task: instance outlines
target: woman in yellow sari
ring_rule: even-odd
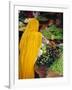
[[[41,47],[42,39],[42,35],[39,31],[38,33],[39,25],[39,23],[37,19],[33,18],[31,19],[30,19],[24,33],[23,33],[20,43],[19,47],[20,49],[19,65],[19,79],[25,79],[34,78],[34,65],[36,61],[40,47]]]

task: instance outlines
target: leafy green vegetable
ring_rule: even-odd
[[[63,55],[58,59],[57,59],[49,69],[50,69],[62,75],[63,75]]]
[[[52,39],[52,36],[55,37],[53,39],[60,39],[58,40],[63,39],[63,30],[62,29],[55,26],[56,25],[51,25],[50,27],[46,29],[41,31],[44,36],[48,39]]]

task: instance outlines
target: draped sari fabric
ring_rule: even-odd
[[[36,61],[40,47],[41,47],[42,39],[42,35],[39,31],[38,33],[39,26],[39,23],[37,19],[33,18],[31,19],[30,19],[25,30],[25,32],[24,32],[20,41],[19,50],[20,48],[19,62],[19,79],[23,79],[34,78],[34,65]]]

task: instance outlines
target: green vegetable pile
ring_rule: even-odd
[[[52,39],[53,36],[53,39],[58,39],[59,40],[63,39],[63,30],[62,29],[55,26],[56,25],[51,25],[51,26],[46,29],[45,29],[41,31],[44,36],[48,39]]]
[[[61,74],[59,75],[63,75],[63,55],[61,55],[59,59],[56,60],[50,68],[52,71],[56,71],[54,72]]]

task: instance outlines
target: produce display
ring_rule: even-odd
[[[59,75],[63,75],[63,58],[62,55],[63,55],[63,46],[57,46],[56,48],[53,48],[54,47],[48,46],[48,45],[45,45],[45,47],[41,48],[41,50],[43,50],[43,54],[40,57],[38,57],[37,61],[36,61],[36,66],[37,66],[37,68],[39,68],[40,71],[37,72],[42,72],[40,74],[42,74],[43,76],[44,70],[45,72],[48,72],[48,70],[54,71],[55,73],[58,73]],[[43,69],[41,70],[42,67]],[[44,68],[43,67],[44,67]],[[45,76],[44,76],[45,77]]]
[[[59,39],[57,40],[63,39],[63,30],[62,29],[55,26],[56,25],[51,25],[51,26],[46,29],[45,29],[41,31],[46,38],[49,39],[53,39],[51,38],[55,39]]]
[[[43,52],[43,53],[40,57],[39,56],[37,61],[36,64],[40,67],[41,65],[45,65],[48,69],[53,63],[53,62],[57,60],[60,56],[62,52],[62,47],[57,46],[56,48],[50,47],[52,46],[44,45],[46,46],[42,48]],[[44,54],[44,48],[46,50]]]

